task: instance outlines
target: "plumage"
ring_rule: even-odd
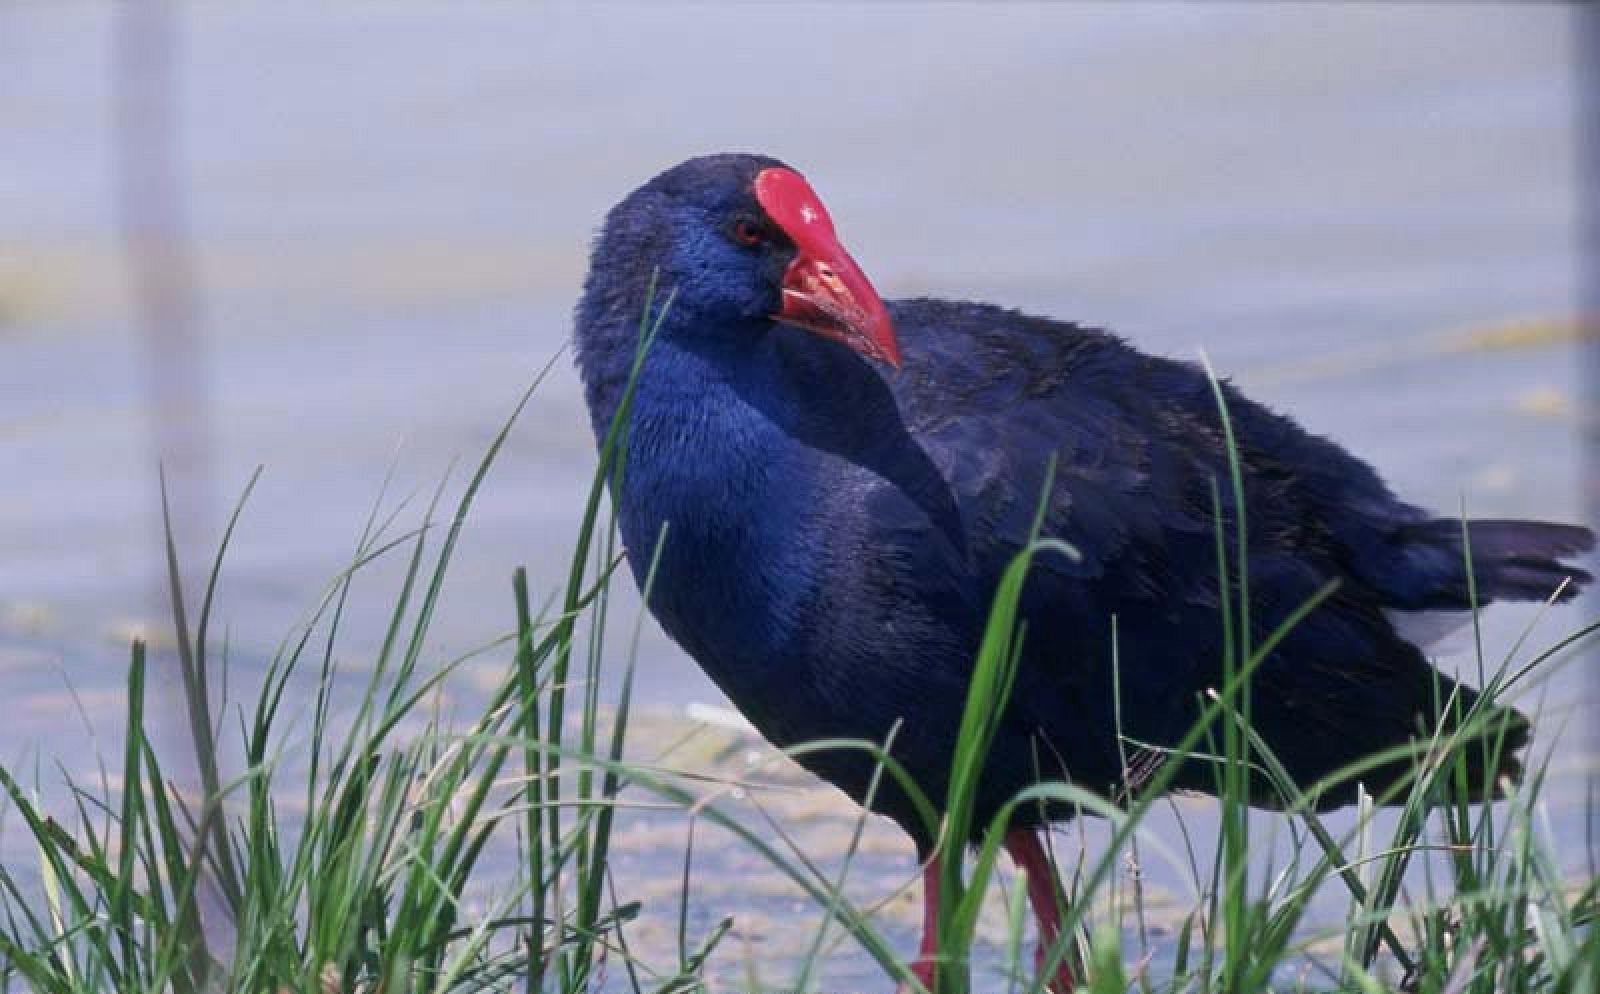
[[[756,156],[715,156],[689,161],[657,177],[614,208],[597,240],[576,323],[577,357],[596,434],[610,426],[633,360],[650,280],[675,296],[637,382],[621,490],[613,495],[635,575],[670,524],[649,609],[764,735],[780,747],[825,736],[882,739],[899,723],[893,751],[924,789],[939,800],[979,637],[999,575],[1027,539],[1042,498],[1045,534],[1073,545],[1082,557],[1040,556],[1023,595],[1027,633],[1015,688],[982,782],[977,823],[1041,775],[1111,794],[1123,780],[1112,702],[1112,618],[1116,623],[1124,734],[1143,743],[1174,744],[1195,720],[1199,695],[1221,683],[1222,635],[1213,494],[1229,534],[1236,524],[1222,424],[1209,380],[1196,364],[1147,355],[1107,332],[978,303],[917,299],[888,302],[899,368],[844,342],[777,320],[795,244],[777,227],[756,247],[726,236],[729,217],[764,216],[752,182],[783,163]],[[1392,624],[1388,613],[1465,609],[1470,604],[1460,521],[1437,517],[1395,497],[1367,463],[1226,386],[1225,393],[1242,469],[1252,619],[1258,640],[1331,579],[1339,589],[1285,638],[1252,685],[1255,723],[1293,775],[1307,784],[1365,754],[1408,741],[1432,726],[1437,692],[1454,687]],[[1590,576],[1561,559],[1589,550],[1593,535],[1582,527],[1523,521],[1475,521],[1469,531],[1478,602],[1571,595]],[[864,754],[819,753],[804,762],[859,801],[873,769]],[[877,802],[926,852],[932,841],[894,789]],[[1211,790],[1215,774],[1198,762],[1181,772],[1179,787]],[[1369,791],[1406,771],[1399,763],[1366,778]],[[1353,783],[1322,798],[1328,807],[1353,799]],[[1509,744],[1520,747],[1528,728],[1515,716]],[[1055,482],[1042,493],[1052,456]]]

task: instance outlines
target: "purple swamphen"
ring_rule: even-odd
[[[1029,539],[1042,502],[1043,534],[1073,545],[1082,557],[1041,556],[1025,585],[1019,612],[1027,627],[1013,687],[977,790],[974,825],[982,826],[1017,792],[1041,780],[1064,780],[1113,796],[1125,779],[1113,707],[1112,625],[1115,618],[1122,734],[1134,742],[1173,747],[1198,719],[1203,693],[1222,684],[1224,668],[1216,518],[1232,533],[1227,441],[1209,377],[1195,364],[1145,355],[1109,333],[978,303],[925,299],[884,302],[839,242],[829,215],[805,179],[779,161],[749,154],[693,158],[653,178],[612,209],[596,242],[576,321],[576,350],[594,430],[603,439],[620,406],[637,353],[642,310],[652,285],[673,296],[637,378],[615,504],[636,578],[669,525],[648,608],[768,740],[781,747],[822,738],[892,739],[892,753],[936,804],[942,803],[973,663],[1000,573]],[[1437,701],[1455,688],[1396,627],[1400,619],[1491,602],[1570,596],[1589,575],[1558,560],[1590,549],[1593,535],[1582,526],[1488,519],[1470,523],[1471,583],[1460,525],[1397,499],[1368,464],[1225,386],[1243,481],[1251,618],[1258,641],[1333,579],[1338,588],[1276,646],[1251,679],[1253,725],[1297,782],[1308,785],[1360,758],[1413,740],[1437,725]],[[1060,912],[1037,830],[1071,811],[1027,804],[1008,827],[1004,847],[1025,871],[1043,944],[1057,937]],[[915,972],[929,982],[938,892],[932,838],[904,793],[885,780],[872,804],[911,834],[924,861],[926,930]],[[808,753],[805,766],[861,802],[876,765],[864,751]],[[1502,765],[1470,770],[1475,798],[1515,773],[1527,722],[1506,710]],[[1215,769],[1190,759],[1170,785],[1215,793]],[[1395,761],[1363,775],[1374,794],[1407,774],[1413,764]],[[1351,802],[1358,787],[1345,782],[1320,795],[1323,807]],[[1275,795],[1265,780],[1250,784],[1252,802],[1270,807]],[[1050,982],[1058,991],[1073,984],[1064,968]]]

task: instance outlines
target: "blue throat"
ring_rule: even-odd
[[[664,627],[705,665],[712,677],[728,691],[781,666],[781,656],[798,650],[823,552],[815,543],[827,530],[807,524],[822,502],[812,487],[814,454],[791,434],[802,415],[771,328],[753,327],[704,335],[675,323],[670,315],[644,363],[634,398],[620,491],[612,493],[635,579],[643,586],[658,541],[664,542],[649,602]],[[596,406],[595,431],[603,435],[621,393],[608,404]]]

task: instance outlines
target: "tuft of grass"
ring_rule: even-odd
[[[275,654],[237,728],[242,769],[225,778],[219,729],[208,626],[229,539],[246,503],[242,497],[227,525],[192,628],[169,526],[167,548],[175,641],[200,788],[196,794],[177,785],[184,758],[158,749],[145,722],[148,668],[144,643],[132,644],[121,778],[94,786],[66,777],[69,815],[57,816],[8,769],[0,768],[0,788],[31,838],[41,872],[0,865],[0,989],[19,982],[31,991],[452,991],[491,988],[526,978],[527,990],[547,990],[544,969],[554,963],[561,990],[587,990],[596,948],[617,936],[639,906],[604,898],[609,823],[622,779],[614,770],[595,780],[587,767],[564,799],[556,756],[597,753],[599,637],[615,551],[606,537],[607,566],[591,579],[584,568],[595,534],[607,530],[596,511],[605,469],[598,474],[560,613],[530,611],[525,573],[513,578],[516,632],[424,670],[428,636],[453,553],[471,507],[535,380],[482,458],[443,529],[437,519],[442,487],[415,529],[391,536],[396,515],[375,504],[350,562],[324,593],[312,616]],[[351,677],[337,661],[343,611],[358,579],[380,557],[408,555],[380,648],[367,664],[353,703],[335,693]],[[466,729],[448,730],[429,704],[462,662],[512,646],[515,665]],[[574,637],[581,620],[596,631],[578,735],[561,713]],[[529,872],[511,873],[491,862],[492,844],[509,835],[521,825]],[[301,669],[317,668],[309,709],[295,699]],[[626,724],[618,717],[606,756],[619,758]],[[521,778],[503,777],[515,748],[526,763]]]

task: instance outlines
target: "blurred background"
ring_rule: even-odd
[[[1246,390],[1368,457],[1402,495],[1445,512],[1585,521],[1582,150],[1580,10],[1556,5],[615,6],[0,3],[0,692],[0,759],[92,767],[91,728],[116,726],[129,634],[162,632],[166,613],[157,467],[165,464],[187,583],[198,586],[228,512],[257,464],[265,467],[232,547],[218,598],[236,686],[252,694],[262,666],[347,560],[388,474],[388,503],[463,478],[540,369],[554,361],[491,475],[464,535],[435,631],[441,661],[512,630],[510,572],[527,564],[536,596],[560,584],[595,456],[566,342],[591,237],[609,206],[660,169],[705,151],[756,150],[782,157],[809,177],[883,294],[975,297],[1117,330],[1147,350],[1210,360]],[[1543,691],[1540,748],[1557,747],[1556,830],[1581,838],[1594,748],[1578,728],[1597,702],[1580,658]],[[641,659],[642,706],[668,727],[696,705],[725,703],[688,660],[648,624]],[[380,575],[355,597],[343,655],[358,670],[392,603]],[[679,835],[666,827],[659,863],[642,828],[637,873],[676,881]],[[782,887],[745,900],[748,882],[706,901],[724,910],[784,913]],[[1490,658],[1511,644],[1534,612],[1502,608],[1485,621]],[[1530,642],[1545,647],[1593,615],[1592,603],[1549,612]],[[873,865],[897,880],[912,873],[909,851],[886,842]],[[843,949],[835,981],[877,984],[869,962]],[[476,663],[486,685],[504,660]]]

